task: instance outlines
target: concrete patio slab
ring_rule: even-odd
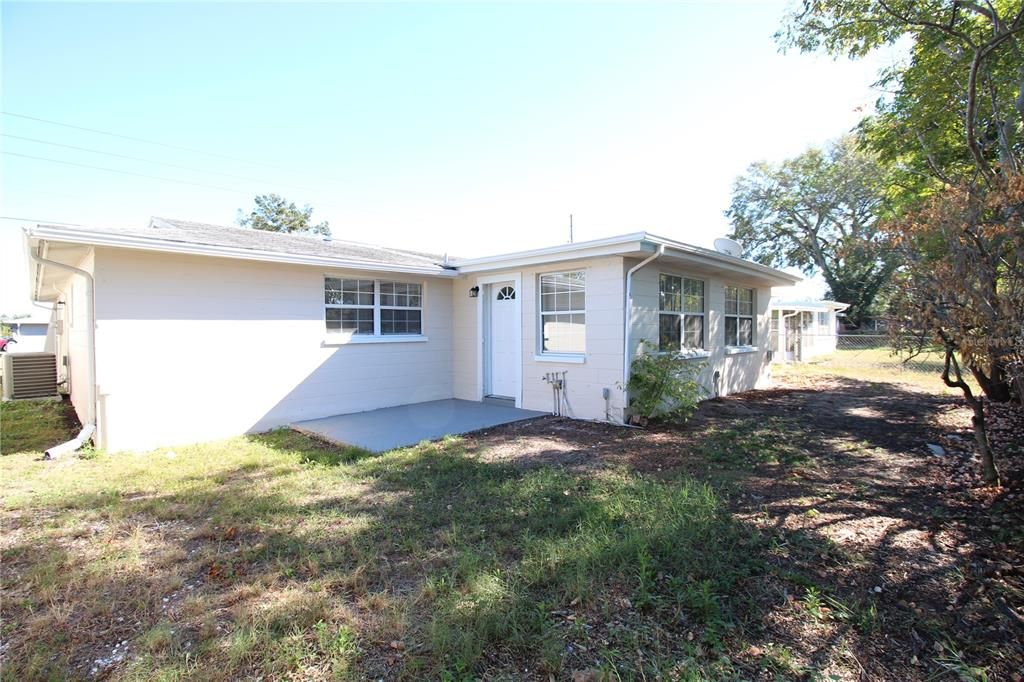
[[[513,422],[544,416],[547,413],[479,402],[451,399],[412,404],[292,423],[293,428],[333,442],[349,444],[375,452],[382,452],[396,448],[414,445],[424,440],[434,440],[449,435],[462,434]]]

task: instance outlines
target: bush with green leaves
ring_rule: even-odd
[[[633,422],[643,422],[649,420],[661,420],[683,423],[692,415],[706,391],[697,381],[697,377],[705,365],[680,352],[653,352],[647,349],[647,344],[642,341],[640,354],[633,360],[627,388],[629,396],[628,414]]]

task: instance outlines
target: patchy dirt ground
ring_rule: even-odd
[[[979,485],[965,410],[955,396],[930,394],[908,386],[801,375],[776,388],[705,402],[686,427],[639,429],[546,418],[375,456],[329,445],[289,430],[144,454],[100,452],[44,463],[35,451],[1,457],[0,679],[256,679],[641,680],[1020,680],[1024,664],[1024,498],[1021,412],[997,407],[992,416],[1006,486],[997,490]],[[34,428],[40,421],[27,412],[20,421]]]
[[[578,470],[623,466],[666,477],[681,470],[716,482],[728,491],[732,512],[791,547],[777,558],[784,568],[808,580],[802,596],[780,588],[778,608],[764,622],[763,642],[743,652],[749,666],[780,645],[794,656],[793,672],[813,670],[842,679],[935,679],[948,674],[951,679],[1024,680],[1024,413],[1013,407],[995,406],[990,413],[1004,484],[999,490],[982,486],[968,411],[955,396],[932,394],[911,386],[857,381],[838,377],[786,376],[776,388],[707,401],[685,427],[635,430],[547,417],[474,434],[471,447],[481,458],[532,467],[544,464]]]

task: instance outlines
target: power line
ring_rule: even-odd
[[[266,162],[234,157],[204,150],[175,145],[153,140],[82,126],[6,111],[0,111],[5,116],[17,118],[98,134],[141,143],[154,145],[166,148],[230,160],[243,163],[260,165],[273,168],[291,173],[300,173],[297,171]]]
[[[145,178],[166,182],[195,186],[248,195],[247,191],[177,179],[151,175],[98,166],[67,161],[12,152],[4,150],[0,152],[4,155],[36,160],[41,161],[119,174]]]
[[[149,179],[153,180],[222,191],[251,196],[251,192],[237,189],[160,176],[80,163],[2,150],[0,154],[10,156],[81,168]],[[336,205],[328,203],[319,206],[341,211],[342,209]]]
[[[28,222],[43,223],[60,225],[71,226],[84,226],[80,224],[57,221],[32,218],[27,218],[7,216],[0,216],[0,220]]]
[[[112,157],[150,163],[167,167],[225,177],[268,185],[279,184],[308,192],[317,193],[326,191],[282,183],[269,182],[261,179],[189,167],[136,156],[121,154],[34,138],[4,133],[0,133],[0,136],[35,143],[80,151]]]

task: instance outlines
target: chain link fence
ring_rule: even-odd
[[[783,334],[774,331],[771,346],[775,362],[799,362],[847,372],[862,370],[869,373],[883,372],[928,374],[937,376],[942,372],[944,356],[938,348],[930,349],[909,358],[893,352],[890,336],[883,334],[819,334],[806,332]]]

